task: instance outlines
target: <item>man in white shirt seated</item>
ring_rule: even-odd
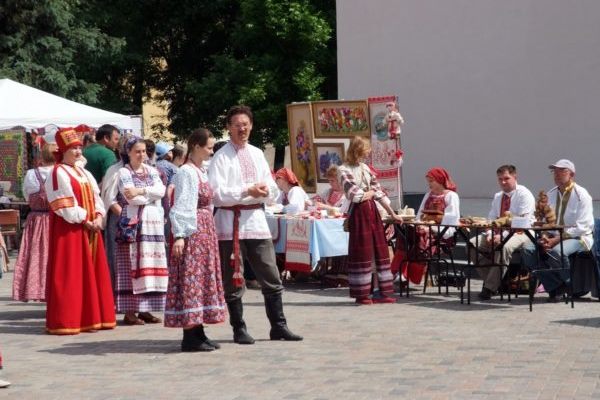
[[[495,194],[488,217],[491,221],[506,216],[508,212],[512,217],[526,217],[530,225],[534,222],[535,202],[533,194],[525,187],[517,183],[517,168],[513,165],[502,165],[496,171],[498,182],[501,190]],[[527,236],[521,232],[513,235],[504,245],[501,252],[494,252],[494,264],[504,265],[501,267],[476,268],[483,281],[482,289],[478,296],[481,301],[490,300],[492,296],[496,294],[501,284],[502,277],[506,271],[514,252],[528,242]],[[479,246],[479,260],[481,264],[490,264],[492,260],[484,254],[491,254],[493,245],[498,246],[502,241],[501,233],[505,238],[508,232],[489,230],[478,237],[470,240],[474,247],[477,242]],[[475,248],[470,248],[471,260],[475,259]]]
[[[554,268],[560,269],[556,271],[547,271],[537,274],[545,289],[549,294],[549,302],[557,301],[557,295],[562,294],[569,280],[569,256],[574,253],[591,249],[593,245],[593,237],[594,223],[592,199],[587,190],[575,183],[574,178],[576,170],[574,163],[566,159],[561,159],[550,166],[556,186],[547,192],[550,207],[554,210],[557,218],[557,225],[565,227],[561,237],[555,232],[541,238],[538,244],[540,248],[540,261],[542,265],[538,265],[538,259],[535,246],[531,244],[526,245],[523,252],[523,263],[529,270],[536,270]],[[561,242],[562,240],[562,264],[567,269],[561,269]]]

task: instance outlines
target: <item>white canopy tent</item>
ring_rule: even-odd
[[[73,127],[82,124],[92,127],[98,127],[104,124],[111,124],[123,129],[130,130],[134,128],[131,117],[99,109],[72,101],[8,79],[0,79],[0,129],[9,129],[17,126],[21,126],[27,129],[40,128],[50,124],[54,124],[60,127]]]

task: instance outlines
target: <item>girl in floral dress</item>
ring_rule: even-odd
[[[215,140],[207,129],[198,129],[192,133],[188,139],[188,148],[187,161],[174,177],[174,203],[170,211],[173,237],[172,256],[169,268],[169,279],[165,312],[165,326],[183,328],[183,340],[181,344],[182,351],[211,351],[220,348],[219,344],[207,338],[204,332],[203,324],[214,324],[224,322],[226,305],[222,283],[218,245],[211,204],[213,195],[206,171],[201,165],[212,156]]]
[[[44,184],[54,165],[54,152],[56,148],[56,144],[45,144],[42,150],[42,163],[40,167],[28,170],[25,177],[23,190],[27,201],[31,209],[27,217],[15,268],[13,283],[13,299],[17,301],[45,301],[46,280],[49,252],[49,227],[50,221],[49,206]]]

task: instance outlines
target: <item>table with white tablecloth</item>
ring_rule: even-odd
[[[276,253],[284,253],[289,257],[290,253],[296,252],[300,254],[305,253],[306,258],[311,257],[309,262],[311,271],[315,269],[320,259],[327,257],[343,256],[348,254],[348,248],[349,234],[343,230],[343,224],[344,218],[322,218],[320,219],[311,217],[307,218],[291,217],[283,215],[268,215],[267,219],[273,238],[274,245]],[[288,229],[294,230],[288,233]]]

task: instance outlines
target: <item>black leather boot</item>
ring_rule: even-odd
[[[198,326],[190,329],[183,329],[183,339],[181,343],[181,348],[182,352],[201,352],[212,351],[216,348],[205,341],[201,340],[198,336]],[[199,327],[202,329],[202,326]]]
[[[205,342],[212,346],[216,349],[220,349],[221,347],[219,343],[212,340],[207,337],[204,330],[203,325],[199,325],[193,329],[197,337],[203,342]]]
[[[281,292],[273,295],[264,295],[265,301],[266,313],[271,324],[270,337],[271,340],[302,341],[303,337],[295,334],[288,329],[286,321],[283,311]]]
[[[233,338],[234,342],[240,344],[254,344],[255,340],[248,334],[245,323],[243,319],[243,307],[241,299],[227,302],[230,318],[230,323],[233,328],[234,337]]]

